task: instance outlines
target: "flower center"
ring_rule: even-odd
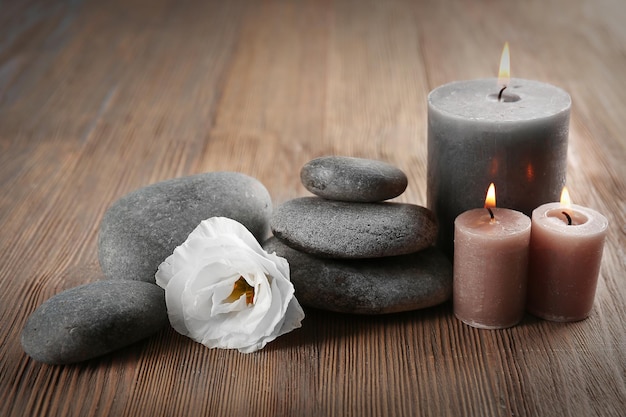
[[[249,285],[247,281],[241,276],[234,284],[233,289],[230,295],[221,302],[224,303],[231,303],[238,300],[244,293],[246,297],[246,305],[253,304],[255,292],[253,287]]]

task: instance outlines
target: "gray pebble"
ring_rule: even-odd
[[[236,172],[213,172],[159,182],[139,189],[121,198],[108,209],[101,223],[98,241],[98,254],[102,270],[109,279],[120,279],[139,280],[154,283],[158,266],[182,243],[201,221],[214,216],[228,217],[242,223],[260,242],[269,235],[269,220],[272,209],[271,198],[265,187],[254,178]]]
[[[302,183],[311,193],[330,200],[354,202],[377,202],[397,197],[405,191],[408,181],[404,172],[394,166],[382,161],[350,157],[336,156],[327,156],[314,159],[304,165],[300,174]]]
[[[394,257],[356,260],[339,260],[318,258],[295,250],[285,245],[275,238],[270,238],[264,245],[265,250],[286,258],[290,266],[291,280],[295,289],[295,294],[300,303],[306,306],[343,313],[366,314],[384,314],[421,309],[439,304],[449,299],[452,292],[452,264],[438,249],[432,248],[412,254]]]
[[[164,292],[161,288],[153,284],[137,281],[122,281],[106,280],[83,285],[65,291],[54,296],[46,301],[33,312],[27,321],[21,336],[21,341],[24,351],[35,360],[50,364],[65,364],[78,362],[100,356],[136,342],[152,335],[168,323]]]
[[[434,243],[437,233],[436,221],[432,212],[426,208],[417,205],[397,203],[352,203],[332,201],[316,197],[304,197],[288,201],[277,208],[272,217],[271,226],[275,236],[291,247],[318,256],[334,258],[369,258],[401,255],[425,249]]]

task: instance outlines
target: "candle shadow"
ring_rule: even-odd
[[[521,326],[524,327],[529,326],[533,326],[538,325],[536,324],[546,321],[544,320],[539,318],[529,313],[525,313],[525,314],[522,320],[515,326],[513,327],[517,327]]]

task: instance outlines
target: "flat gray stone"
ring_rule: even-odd
[[[217,216],[231,218],[243,224],[261,242],[269,235],[269,221],[272,209],[271,198],[265,187],[254,178],[236,172],[213,172],[164,181],[141,188],[121,198],[108,209],[101,223],[98,241],[98,255],[102,270],[108,279],[119,279],[138,280],[155,283],[155,274],[159,265],[183,242],[202,220]]]
[[[385,202],[381,203],[353,203],[333,201],[315,197],[305,197],[287,201],[276,209],[272,217],[271,226],[274,235],[289,246],[304,252],[323,257],[352,259],[394,256],[420,251],[432,245],[436,239],[437,227],[434,214],[426,208],[417,205]]]
[[[275,238],[271,238],[263,244],[266,251],[275,253],[289,261],[291,280],[295,289],[295,294],[300,303],[306,306],[343,313],[364,314],[383,314],[414,310],[433,306],[444,302],[450,298],[452,291],[452,264],[437,248],[433,248],[407,255],[386,258],[353,260],[342,260],[318,258],[295,250],[285,245]]]
[[[331,200],[353,202],[377,202],[397,197],[405,191],[408,181],[404,172],[398,168],[383,161],[359,158],[339,156],[327,156],[311,160],[302,167],[300,174],[303,185],[313,194]]]
[[[153,335],[168,323],[168,319],[163,289],[153,284],[137,281],[123,281],[105,280],[79,286],[60,293],[47,300],[34,311],[27,321],[21,335],[21,341],[24,351],[35,360],[51,364],[65,364],[84,361],[116,350]]]

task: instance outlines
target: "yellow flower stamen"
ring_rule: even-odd
[[[247,281],[241,276],[234,284],[233,289],[230,295],[221,302],[224,303],[231,303],[238,300],[244,293],[246,297],[246,305],[253,304],[255,292],[253,287],[249,285]]]

